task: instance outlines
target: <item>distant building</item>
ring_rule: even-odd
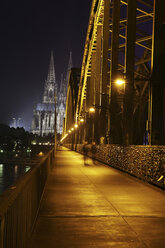
[[[12,118],[12,124],[9,126],[15,128],[20,127],[18,128],[23,127],[22,123],[21,122],[21,118]]]
[[[69,63],[66,75],[66,77],[61,76],[60,86],[58,84],[55,77],[54,60],[53,56],[53,52],[51,52],[51,56],[49,69],[47,79],[45,83],[45,85],[42,103],[38,103],[34,109],[33,111],[32,126],[32,133],[35,134],[43,136],[46,135],[50,134],[54,134],[55,114],[55,95],[56,97],[56,113],[57,133],[58,133],[62,134],[63,124],[63,120],[65,117],[66,102],[67,88],[67,84],[69,76],[69,72],[72,66],[72,53],[70,53]]]

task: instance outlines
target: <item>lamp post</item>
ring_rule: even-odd
[[[72,138],[71,136],[72,144],[72,150],[74,150],[74,141],[75,139],[74,134],[75,136],[74,132],[74,128],[71,128],[71,134]]]
[[[108,138],[109,143],[118,144],[122,144],[123,142],[123,132],[124,128],[123,115],[124,113],[123,108],[124,104],[123,103],[124,99],[125,87],[125,81],[122,75],[117,76],[119,77],[113,78],[112,84],[112,88],[113,92],[111,94],[110,106],[109,111],[109,124],[108,128],[109,140]]]
[[[123,102],[125,90],[125,81],[123,75],[116,75],[116,77],[113,77],[113,81],[111,78],[111,82],[110,91],[108,97],[109,97],[108,102],[109,103],[108,108],[108,121],[107,136],[107,140],[108,144],[115,143],[120,144],[118,143],[122,142],[123,130]],[[120,114],[122,114],[122,118],[121,119]],[[120,107],[119,105],[120,102]],[[119,110],[121,109],[122,111]],[[119,131],[118,129],[119,126]]]
[[[119,78],[115,80],[115,83],[117,87],[118,94],[121,95],[122,95],[122,100],[123,102],[123,98],[125,91],[125,83],[126,83],[124,79],[120,78]]]
[[[77,134],[78,124],[76,122],[74,126],[75,132],[75,152],[77,149]]]
[[[85,119],[82,117],[80,117],[79,120],[79,141],[81,144],[84,137],[84,127]]]
[[[91,140],[93,143],[94,139],[94,134],[95,130],[93,129],[95,129],[94,124],[94,120],[95,108],[94,107],[90,107],[89,109],[90,117],[90,121],[92,121],[91,126],[92,131],[91,129],[92,136],[92,140]]]
[[[118,77],[115,81],[116,86],[117,86],[118,102],[119,105],[121,109],[119,116],[119,121],[121,124],[121,125],[119,124],[119,142],[123,143],[123,132],[124,128],[123,124],[124,124],[123,118],[125,117],[123,117],[124,111],[123,112],[124,105],[124,101],[125,87],[125,83],[126,83],[124,79],[121,76],[119,79]]]

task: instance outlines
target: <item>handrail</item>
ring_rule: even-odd
[[[54,149],[52,149],[39,163],[34,166],[24,175],[1,195],[0,196],[0,248],[22,248],[26,247],[26,243],[31,234],[43,192],[44,188],[50,169],[54,155]]]
[[[161,188],[164,190],[165,188],[165,146],[161,145],[129,145],[125,146],[114,144],[101,144],[96,146],[97,151],[94,157],[98,160],[111,166],[115,168],[125,172],[142,180],[149,183]],[[78,152],[83,153],[83,144],[79,144],[72,146],[72,144],[64,144],[64,146],[70,149],[74,150]],[[93,155],[90,151],[87,156],[92,157]]]

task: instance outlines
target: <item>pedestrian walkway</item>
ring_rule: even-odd
[[[107,248],[142,248],[146,247],[153,248],[165,248],[165,192],[151,185],[145,183],[135,178],[100,163],[92,164],[92,160],[88,159],[88,165],[84,166],[83,155],[65,149],[61,151],[57,151],[55,165],[48,180],[43,197],[31,240],[28,245],[28,248]]]

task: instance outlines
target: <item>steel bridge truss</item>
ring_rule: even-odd
[[[158,10],[154,0],[93,0],[92,4],[84,51],[80,80],[77,105],[75,116],[76,122],[79,122],[82,117],[86,119],[86,125],[85,138],[100,142],[101,137],[108,143],[137,144],[143,144],[145,135],[145,142],[151,144],[152,122],[152,76],[154,64],[154,54],[156,54],[155,50],[155,31],[153,31],[156,26],[155,18],[159,24],[163,20],[157,17],[164,5],[161,0],[157,0]],[[124,80],[124,84],[120,86],[115,85],[118,78]],[[90,114],[89,110],[92,105],[95,109],[94,117]]]

